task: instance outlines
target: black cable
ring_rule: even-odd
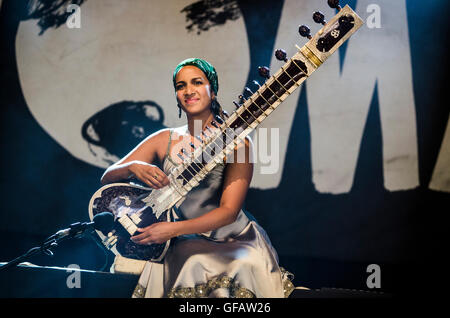
[[[103,267],[99,270],[103,272],[106,271],[106,267],[108,266],[109,260],[109,256],[108,251],[102,243],[100,243],[98,238],[97,237],[96,235],[95,238],[93,233],[89,233],[89,236],[104,253],[105,257],[105,262],[103,266]]]

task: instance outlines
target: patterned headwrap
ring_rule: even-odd
[[[176,86],[176,76],[181,69],[185,66],[191,65],[196,67],[203,71],[211,85],[212,90],[217,96],[218,88],[218,77],[215,69],[210,63],[205,60],[198,58],[188,58],[178,64],[174,71],[173,76],[173,81],[174,89]]]

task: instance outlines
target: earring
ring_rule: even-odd
[[[179,106],[179,102],[177,105],[179,109],[179,113],[178,117],[181,118],[182,110],[180,104]]]
[[[219,115],[220,111],[220,105],[216,99],[215,97],[213,100],[212,98],[211,104],[211,108],[212,112],[216,115]]]

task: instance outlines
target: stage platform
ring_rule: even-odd
[[[74,268],[38,266],[28,263],[22,263],[18,266],[0,272],[0,298],[130,298],[137,283],[139,275],[93,271]],[[383,298],[390,297],[389,294],[374,292],[336,288],[323,288],[319,289],[295,289],[289,298]],[[1,266],[6,263],[0,263]]]

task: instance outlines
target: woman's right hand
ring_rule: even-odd
[[[128,168],[129,171],[134,174],[136,178],[137,178],[152,188],[157,189],[161,188],[169,184],[169,180],[166,174],[160,169],[157,166],[143,162],[137,162],[135,161],[130,164]]]

